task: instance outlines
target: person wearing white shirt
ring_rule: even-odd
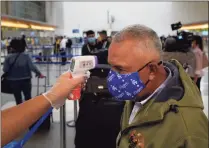
[[[60,48],[60,54],[62,57],[62,65],[65,65],[66,59],[67,61],[66,54],[66,47],[67,39],[64,35],[64,39],[63,37],[61,37]]]
[[[61,38],[60,47],[61,50],[65,50],[66,48],[67,38],[65,36]]]

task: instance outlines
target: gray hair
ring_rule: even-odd
[[[143,25],[137,24],[136,25],[132,25],[127,27],[115,34],[115,36],[113,38],[113,42],[120,42],[131,39],[138,40],[139,42],[143,41],[143,42],[148,49],[153,50],[149,52],[153,52],[154,49],[159,55],[161,59],[162,51],[162,44],[160,39],[155,31],[150,28]],[[151,49],[150,47],[151,45]]]

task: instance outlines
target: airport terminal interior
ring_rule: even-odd
[[[195,37],[200,37],[202,42],[202,50],[207,60],[208,54],[208,2],[112,2],[92,2],[36,1],[1,1],[1,76],[3,73],[5,58],[16,52],[12,49],[12,40],[24,40],[26,44],[25,48],[25,52],[29,55],[32,62],[46,79],[38,79],[33,72],[31,81],[32,85],[31,96],[34,97],[43,93],[51,88],[61,74],[69,70],[73,57],[85,55],[99,55],[98,52],[107,52],[113,41],[114,36],[124,28],[131,25],[138,24],[144,25],[154,30],[161,41],[162,49],[163,53],[176,53],[172,55],[164,58],[176,59],[182,64],[188,66],[184,70],[190,74],[187,70],[191,68],[197,59],[194,55],[189,56],[192,49],[193,43]],[[83,148],[75,145],[75,137],[77,130],[74,125],[77,118],[81,116],[79,112],[81,107],[79,101],[67,100],[64,107],[60,109],[53,109],[50,119],[50,129],[46,131],[38,131],[25,143],[24,148]],[[202,66],[201,73],[202,71],[200,86],[201,95],[204,106],[203,112],[208,117],[208,60],[206,66]],[[13,94],[1,93],[1,111],[17,105]],[[88,44],[94,41],[98,46],[94,52],[90,52]],[[174,39],[179,45],[177,51],[177,44],[175,51],[167,51],[174,50],[173,45],[169,45]],[[101,58],[101,65],[108,65],[108,62],[102,60],[107,59],[107,53],[105,58]],[[15,140],[20,140],[29,130],[27,130]],[[103,37],[106,36],[105,44],[103,44]],[[177,54],[182,55],[178,60]],[[87,145],[85,148],[94,148]],[[182,58],[184,54],[187,59]],[[89,51],[84,53],[85,49]],[[101,51],[98,50],[101,46]],[[100,130],[102,126],[97,129]],[[100,47],[100,41],[102,44]],[[106,46],[109,42],[109,46]]]

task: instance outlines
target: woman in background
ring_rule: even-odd
[[[204,74],[202,68],[203,70],[203,52],[204,54],[203,46],[203,42],[201,37],[199,36],[194,36],[194,38],[192,42],[192,50],[195,55],[196,61],[196,67],[194,71],[194,77],[192,77],[192,78],[196,84],[200,91],[200,85],[201,79]]]
[[[31,97],[31,90],[32,86],[31,81],[32,76],[31,71],[35,72],[36,76],[43,77],[43,76],[39,70],[37,68],[32,62],[31,58],[26,54],[23,52],[25,51],[24,44],[23,46],[21,40],[17,39],[13,39],[10,44],[12,49],[14,50],[14,53],[11,54],[7,56],[4,62],[3,69],[3,70],[6,74],[8,72],[6,79],[8,80],[15,98],[16,103],[17,105],[22,103],[23,102],[21,93],[23,92],[26,101],[33,97]],[[11,70],[10,68],[11,66]]]

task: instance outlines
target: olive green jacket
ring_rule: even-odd
[[[129,119],[133,106],[133,102],[129,101],[125,105],[123,114],[121,120],[121,131],[118,136],[117,141],[117,147],[122,148],[136,148],[130,145],[130,133],[135,130],[137,133],[141,133],[143,135],[145,148],[208,148],[208,120],[206,116],[203,111],[203,104],[201,96],[199,91],[195,85],[190,78],[186,74],[180,63],[174,60],[172,60],[173,65],[175,66],[178,72],[183,90],[182,96],[179,100],[175,98],[175,93],[178,97],[178,92],[173,85],[173,93],[172,91],[165,93],[168,98],[166,101],[157,101],[163,98],[153,98],[144,105],[140,111],[136,115],[132,123],[129,126]]]

